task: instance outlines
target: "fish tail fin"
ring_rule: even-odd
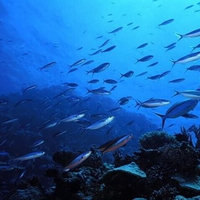
[[[175,93],[172,97],[176,96],[180,94],[181,93],[175,90],[174,91]]]
[[[161,117],[162,121],[162,130],[163,130],[165,123],[166,118],[165,117],[164,115],[154,112],[157,116]]]
[[[87,129],[83,129],[83,130],[80,134],[80,136],[82,136],[86,130]]]
[[[176,33],[174,34],[177,35],[179,37],[178,41],[180,41],[183,37],[183,35]]]
[[[139,59],[135,58],[137,61],[135,63],[136,65],[139,61]]]
[[[177,62],[173,60],[173,59],[169,60],[173,63],[172,65],[172,69],[176,63]]]
[[[87,94],[91,92],[91,89],[90,91],[87,87],[86,90],[87,88],[87,93],[85,94]]]
[[[139,100],[135,100],[136,104],[135,107],[139,107],[136,109],[140,110],[138,109],[140,108],[142,104]]]
[[[120,76],[119,81],[124,75],[121,73],[120,72],[121,78]]]
[[[86,71],[86,75],[87,75],[91,72],[89,71],[88,71],[84,70]]]

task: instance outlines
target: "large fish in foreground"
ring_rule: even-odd
[[[173,64],[173,67],[175,64],[179,64],[179,63],[183,64],[194,61],[200,59],[200,52],[194,52],[196,53],[192,53],[180,58],[177,60],[176,61],[172,60]]]
[[[176,118],[182,116],[186,114],[190,111],[194,109],[197,105],[198,104],[198,100],[195,100],[191,99],[193,100],[188,100],[180,102],[174,104],[166,111],[165,115],[160,114],[156,113],[155,114],[162,118],[162,129],[163,129],[165,122],[167,118]]]
[[[200,29],[197,29],[195,30],[185,34],[178,34],[176,32],[176,36],[177,35],[181,38],[178,39],[181,40],[183,38],[190,38],[199,37],[200,35]]]

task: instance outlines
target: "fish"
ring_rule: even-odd
[[[147,79],[154,80],[158,80],[162,77],[161,74],[156,74],[158,75],[155,75],[147,77]]]
[[[197,99],[200,100],[200,91],[198,90],[190,90],[180,91],[182,92],[174,90],[175,91],[175,95],[174,93],[173,97],[179,95],[181,95],[185,97],[193,99]]]
[[[132,120],[125,125],[125,126],[129,126],[135,122],[135,120]]]
[[[110,84],[117,84],[118,82],[116,80],[112,79],[106,79],[102,82],[105,83],[103,82]]]
[[[168,83],[177,83],[181,82],[185,80],[185,78],[177,78],[179,79],[174,79],[169,81]]]
[[[194,52],[196,53],[192,53],[180,58],[177,60],[176,61],[172,60],[171,60],[173,64],[172,67],[176,64],[180,64],[179,63],[183,64],[197,60],[200,58],[200,52]]]
[[[160,73],[160,78],[161,78],[169,74],[171,71],[167,70],[169,71],[166,71],[161,74]]]
[[[52,138],[57,137],[61,135],[62,135],[68,131],[66,130],[62,131],[60,131],[53,134],[52,137]]]
[[[147,71],[141,73],[137,75],[135,76],[137,77],[142,76],[148,73]]]
[[[109,91],[110,92],[114,90],[117,86],[118,85],[114,85]]]
[[[78,70],[78,68],[73,68],[66,73],[68,74]]]
[[[184,10],[186,10],[194,6],[195,5],[191,5],[187,6]]]
[[[31,86],[30,86],[24,89],[23,92],[24,93],[31,90],[36,88],[37,86],[38,85],[33,85]]]
[[[77,113],[79,114],[74,114],[66,117],[60,120],[60,122],[75,122],[85,116],[85,114],[83,113]]]
[[[94,60],[90,60],[86,62],[81,65],[82,66],[88,65],[94,62]]]
[[[102,50],[102,53],[111,51],[112,50],[117,47],[115,46],[117,45],[114,45],[104,50]]]
[[[68,65],[71,67],[69,68],[80,65],[84,63],[86,59],[84,58],[82,59],[81,59],[73,63],[74,64]]]
[[[127,143],[128,142],[133,138],[133,135],[131,134],[127,134],[129,135],[124,135],[120,137],[118,137],[109,141],[97,148],[100,152],[101,150],[101,154],[102,152],[103,154],[109,152],[114,151],[119,148],[125,146]]]
[[[52,122],[50,123],[45,125],[44,128],[44,129],[48,129],[54,127],[59,124],[61,123],[58,121],[54,121],[56,122]]]
[[[0,171],[10,171],[14,169],[15,169],[15,167],[10,165],[0,165]]]
[[[87,159],[91,155],[92,151],[87,151],[83,153],[74,158],[69,164],[66,165],[68,166],[65,166],[61,173],[62,174],[64,172],[66,172],[74,168],[79,165]]]
[[[175,20],[173,19],[169,19],[159,24],[158,26],[161,26],[169,24],[173,22]]]
[[[13,159],[13,161],[24,161],[34,159],[42,156],[46,153],[43,151],[35,151],[37,152],[32,152],[18,157]]]
[[[133,24],[133,22],[131,22],[126,25],[127,26],[129,26]]]
[[[98,95],[107,95],[111,94],[111,92],[107,90],[103,89],[106,87],[101,87],[97,89],[89,90],[87,87],[87,92],[88,90],[87,94],[90,93]]]
[[[90,130],[95,130],[103,127],[112,122],[115,117],[114,116],[110,116],[106,118],[104,118],[93,123],[85,128],[85,129]]]
[[[91,54],[88,54],[91,56],[96,55],[102,52],[102,49],[100,49]]]
[[[106,131],[106,135],[108,135],[110,133],[114,126],[112,126]]]
[[[140,100],[135,100],[136,102],[135,108],[136,107],[138,106],[138,110],[140,107],[149,108],[153,108],[161,106],[164,106],[169,104],[172,102],[169,100],[161,99],[157,99],[151,98],[150,99],[143,102],[139,101]]]
[[[88,83],[93,84],[98,83],[100,81],[97,79],[91,79],[93,80],[88,81]]]
[[[40,71],[44,69],[49,68],[55,65],[56,63],[57,62],[53,62],[49,63],[40,68],[38,68]]]
[[[131,98],[132,100],[132,97],[130,96],[126,96],[128,97],[122,97],[122,98],[118,100],[118,104],[120,105],[124,105],[128,103]]]
[[[39,146],[43,144],[44,142],[44,140],[38,140],[29,146],[32,148],[34,148]]]
[[[12,118],[14,119],[9,119],[2,122],[2,125],[9,124],[15,122],[19,120],[19,118]]]
[[[158,64],[158,62],[155,62],[151,64],[146,67],[152,67]]]
[[[155,56],[151,55],[148,55],[143,57],[139,59],[138,58],[135,64],[139,62],[145,62],[150,60]]]
[[[149,43],[144,43],[140,45],[135,49],[138,49],[146,47],[148,44]]]
[[[109,67],[110,63],[106,62],[107,63],[103,63],[97,67],[92,69],[93,70],[87,71],[87,74],[92,73],[93,74],[98,73],[103,71]]]
[[[198,102],[198,100],[191,99],[189,100],[178,102],[174,104],[168,109],[164,115],[158,113],[154,113],[158,116],[161,117],[162,121],[162,129],[164,128],[165,122],[167,118],[176,118],[188,113],[188,112],[192,110],[197,106]]]
[[[63,83],[70,87],[77,87],[79,85],[76,83]]]
[[[135,30],[139,28],[141,26],[137,26],[133,28],[131,29],[134,30]]]
[[[107,33],[112,34],[113,33],[114,34],[123,29],[123,27],[119,27]]]
[[[105,46],[105,45],[109,43],[110,39],[108,39],[98,47],[101,48]]]
[[[111,109],[107,112],[113,112],[122,110],[122,108],[120,107],[116,107]]]
[[[24,99],[19,101],[15,104],[15,108],[16,107],[26,102],[32,102],[32,100],[30,99]]]
[[[199,71],[200,73],[200,65],[192,65],[194,66],[190,66],[190,67],[186,69],[186,71],[190,70],[191,71]]]
[[[190,38],[199,37],[200,35],[200,28],[198,29],[197,29],[185,34],[182,34],[176,33],[177,37],[178,35],[179,37],[178,41],[184,38]]]
[[[176,42],[174,42],[164,47],[164,48],[168,48],[167,49],[175,46],[176,44]]]
[[[135,71],[129,71],[125,73],[124,74],[120,73],[121,75],[120,79],[123,77],[129,78],[129,77],[133,76],[134,72]]]

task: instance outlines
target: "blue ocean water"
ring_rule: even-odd
[[[132,133],[134,138],[123,151],[127,153],[137,149],[138,138],[144,133],[161,128],[162,120],[155,113],[165,114],[168,108],[174,104],[189,99],[181,95],[173,96],[175,91],[195,90],[199,88],[199,71],[191,71],[186,69],[193,65],[199,65],[199,60],[182,64],[177,63],[174,67],[171,60],[176,60],[191,53],[193,47],[199,45],[199,37],[183,38],[178,42],[179,37],[174,33],[183,34],[199,29],[199,6],[198,1],[192,1],[193,7],[185,9],[188,5],[188,1],[184,0],[168,1],[163,1],[142,0],[138,1],[128,0],[113,0],[109,1],[95,0],[76,0],[35,0],[21,0],[13,1],[0,1],[0,98],[8,102],[0,104],[1,116],[1,131],[0,142],[7,141],[0,146],[2,151],[7,151],[14,157],[27,153],[31,150],[29,146],[35,141],[41,139],[47,144],[39,149],[45,151],[49,159],[55,151],[63,149],[72,150],[80,150],[90,148],[91,145],[99,145],[103,142],[117,136]],[[47,124],[56,123],[65,116],[79,113],[84,110],[86,123],[92,123],[102,118],[92,118],[91,114],[106,114],[103,116],[115,116],[114,121],[101,129],[95,130],[87,130],[82,138],[80,135],[86,125],[81,126],[76,123],[64,124],[58,124],[50,128],[43,128],[45,121],[49,120]],[[164,130],[172,135],[176,132],[180,132],[180,127],[188,128],[194,124],[199,126],[199,118],[190,119],[181,117],[166,120]],[[172,101],[169,105],[153,108],[135,107],[137,100],[143,102],[152,98]],[[108,94],[87,94],[88,90],[93,90],[104,87],[107,92],[115,85],[117,87]],[[101,72],[92,74],[87,72],[97,67],[103,63],[110,63],[109,67]],[[119,106],[119,99],[130,96],[128,103],[121,106],[122,110],[115,112],[108,111]],[[52,139],[52,134],[67,129],[67,133],[60,138]],[[149,77],[160,74],[168,71],[167,75],[155,80],[148,79]],[[74,83],[78,85],[73,91],[63,92],[70,88],[66,83]],[[190,113],[199,116],[200,110],[199,104]],[[153,55],[152,59],[143,62],[138,60],[148,55]],[[134,71],[133,76],[119,78],[128,71]],[[177,83],[170,83],[168,81],[184,77],[184,81]],[[91,55],[100,49],[103,51],[115,45],[112,50]],[[168,50],[164,47],[175,42],[175,48]],[[117,84],[104,83],[106,79],[116,80]],[[93,79],[98,79],[99,83],[93,84],[87,83]],[[5,124],[5,120],[16,119],[16,122]],[[78,65],[71,65],[84,58],[84,62]],[[170,19],[174,19],[169,24],[159,25]],[[144,43],[148,43],[144,48],[137,48]],[[84,63],[93,60],[91,64],[80,66]],[[147,67],[154,62],[158,62],[155,66]],[[52,67],[44,66],[53,62]],[[136,76],[144,72],[148,72],[141,76]],[[105,134],[112,127],[111,133]],[[76,71],[68,71],[77,67]],[[193,52],[199,52],[197,47]],[[30,85],[35,87],[29,90]],[[101,45],[107,40],[107,44]]]

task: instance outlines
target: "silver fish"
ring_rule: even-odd
[[[42,151],[35,151],[37,152],[32,152],[18,157],[13,160],[14,161],[22,161],[34,159],[42,156],[46,153]]]
[[[196,99],[200,100],[200,91],[198,90],[188,90],[182,91],[180,92],[175,90],[175,95],[174,93],[173,97],[179,95],[181,95],[188,98]]]
[[[74,114],[64,118],[65,119],[61,119],[60,122],[73,122],[71,121],[75,122],[81,118],[85,116],[85,114],[83,113],[77,113],[79,114]]]
[[[108,124],[113,121],[114,117],[115,116],[109,116],[109,117],[99,120],[96,122],[95,122],[84,129],[86,129],[93,130],[98,129],[102,127],[107,125]]]
[[[200,29],[197,29],[195,30],[185,34],[180,34],[176,33],[176,35],[180,37],[179,40],[181,40],[183,38],[190,38],[199,37],[200,35]]]
[[[190,99],[192,100],[188,100],[180,102],[174,104],[168,109],[164,115],[158,113],[154,113],[157,115],[162,118],[162,129],[163,129],[165,122],[167,118],[176,118],[182,116],[192,110],[197,106],[198,102],[198,100],[196,100]]]

